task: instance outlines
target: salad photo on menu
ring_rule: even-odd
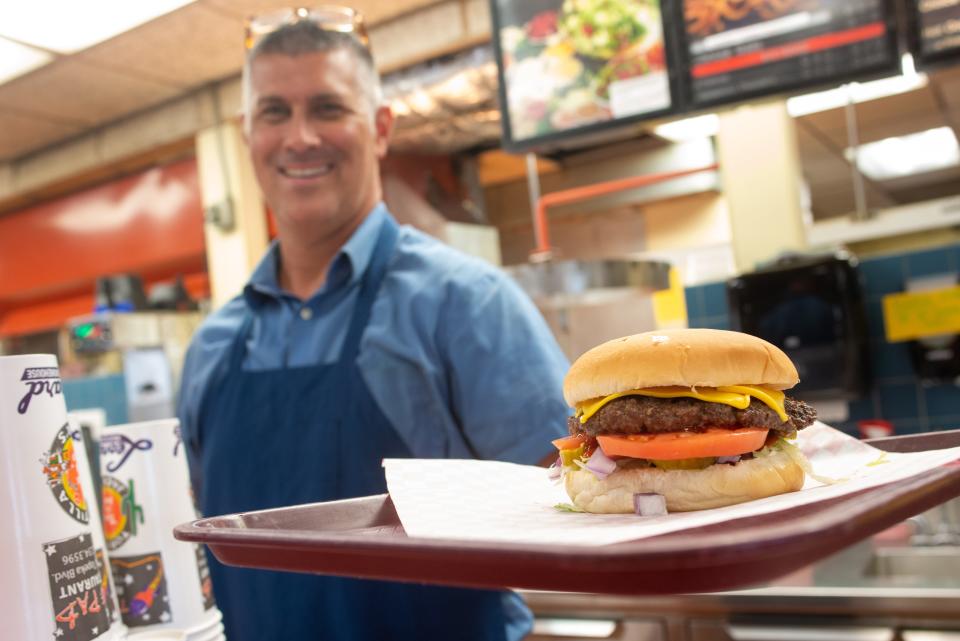
[[[497,0],[498,32],[506,107],[512,140],[522,141],[636,115],[663,111],[671,106],[661,7],[657,0]]]

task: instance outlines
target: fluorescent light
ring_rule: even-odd
[[[51,61],[53,57],[48,53],[10,41],[0,36],[0,84],[26,73]]]
[[[954,133],[950,127],[945,126],[903,136],[889,138],[861,145],[855,152],[851,147],[844,150],[848,161],[856,157],[856,162],[859,169],[865,176],[876,181],[882,181],[949,168],[960,164],[960,146]]]
[[[395,98],[390,103],[391,110],[396,117],[405,117],[411,115],[412,111],[402,98]]]
[[[915,71],[912,55],[905,53],[901,60],[902,73],[899,75],[862,83],[855,82],[824,91],[792,97],[787,100],[787,109],[790,116],[797,117],[843,107],[850,102],[855,104],[908,92],[927,86],[927,75]]]
[[[706,138],[717,135],[719,127],[719,117],[715,114],[711,113],[679,120],[659,125],[653,128],[656,136],[675,142],[682,142],[690,140]]]
[[[909,77],[914,77],[918,75],[916,71],[915,62],[912,54],[908,52],[901,55],[901,75]]]
[[[98,0],[91,2],[72,0],[32,0],[28,1],[13,1],[0,3],[0,36],[58,53],[71,53],[108,39],[194,1],[190,0]]]
[[[411,109],[420,115],[428,115],[436,109],[437,104],[433,97],[423,89],[417,89],[405,98],[405,101]]]

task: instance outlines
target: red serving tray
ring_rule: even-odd
[[[486,588],[514,588],[618,594],[657,595],[737,589],[771,581],[935,506],[960,494],[960,463],[953,463],[908,479],[815,504],[639,540],[603,546],[514,544],[407,537],[388,494],[208,518],[175,527],[176,539],[207,544],[218,559],[227,565],[368,578]],[[868,441],[882,450],[904,452],[960,446],[960,430]]]

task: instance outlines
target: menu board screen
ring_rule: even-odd
[[[918,32],[920,53],[923,58],[937,58],[952,54],[960,54],[960,0],[916,0],[916,25]]]
[[[527,148],[606,128],[639,117],[664,113],[672,107],[666,40],[662,11],[658,0],[492,0],[506,147],[512,149]]]
[[[843,79],[872,72],[896,68],[898,62],[894,37],[888,24],[890,13],[884,0],[683,0],[685,47],[688,59],[690,100],[697,106],[736,101],[748,97]]]

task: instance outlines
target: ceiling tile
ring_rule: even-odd
[[[951,125],[955,131],[960,131],[960,103],[957,106],[948,110],[946,114],[946,117]],[[960,139],[960,134],[958,134],[958,139]]]
[[[865,102],[857,105],[857,119],[860,131],[860,137],[863,142],[920,131],[942,125],[942,117],[933,92],[929,86],[917,90],[877,100]]]
[[[81,132],[81,128],[18,113],[14,113],[0,109],[0,130],[3,134],[0,138],[0,161],[10,160],[27,152]]]
[[[830,141],[842,137],[845,141],[846,137],[846,125],[844,109],[832,109],[825,111],[798,117],[798,124],[810,127],[817,132],[818,137]],[[844,143],[841,148],[847,145]]]
[[[192,4],[78,54],[78,60],[146,79],[152,79],[183,88],[188,88],[239,73],[243,63],[243,20],[238,16],[213,9],[200,4]]]
[[[857,104],[856,109],[859,142],[863,144],[891,137],[903,135],[941,126],[945,123],[944,116],[938,106],[933,93],[928,86],[911,92]],[[844,149],[849,146],[846,124],[845,108],[840,108],[804,116],[799,119],[802,124],[817,129],[824,140],[837,149]]]
[[[803,175],[811,192],[815,217],[820,218],[847,213],[855,208],[852,167],[842,156],[842,148],[831,148],[832,142],[810,126],[808,122],[802,121],[797,128],[802,169]],[[883,184],[865,180],[864,185],[869,206],[872,208],[892,206],[896,204]]]
[[[72,58],[65,58],[11,82],[0,86],[0,107],[63,121],[69,124],[92,126],[104,123],[178,95],[182,90],[174,86],[132,76],[82,63]]]

